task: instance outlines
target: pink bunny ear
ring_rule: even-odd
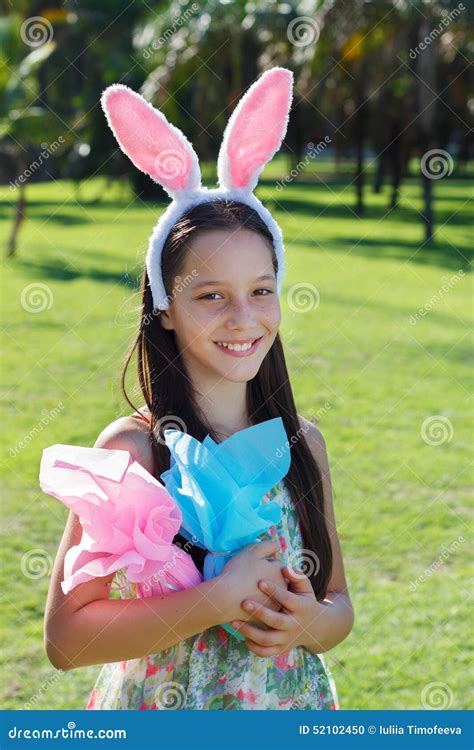
[[[218,178],[221,186],[230,190],[234,188],[245,188],[252,192],[257,183],[259,175],[265,165],[273,156],[279,148],[286,132],[292,97],[293,73],[289,70],[278,66],[265,72],[248,90],[232,114],[225,131],[218,159]]]
[[[201,183],[201,177],[198,158],[192,146],[180,130],[168,122],[164,115],[150,104],[141,96],[125,85],[115,83],[104,90],[100,100],[109,125],[123,151],[137,168],[149,175],[154,181],[162,185],[171,196],[199,190]]]

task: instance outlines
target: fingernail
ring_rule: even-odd
[[[261,582],[260,585],[261,590],[268,592],[269,590],[269,585],[265,582]]]
[[[250,602],[246,602],[242,605],[245,610],[250,612],[254,610],[254,605]]]
[[[232,621],[234,622],[231,622],[231,626],[235,629],[238,629],[240,627],[240,623],[236,621]]]

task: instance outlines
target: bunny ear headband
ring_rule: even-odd
[[[262,74],[241,99],[227,124],[218,158],[218,189],[209,189],[201,185],[201,173],[197,156],[191,144],[180,130],[167,121],[163,114],[148,103],[143,97],[124,85],[116,84],[107,87],[100,98],[109,125],[122,150],[137,168],[147,174],[164,188],[173,200],[157,223],[149,240],[146,264],[153,300],[154,311],[168,309],[170,301],[163,284],[161,265],[162,250],[171,228],[180,217],[194,206],[214,200],[235,200],[246,204],[255,209],[272,234],[275,253],[278,261],[277,288],[280,294],[284,272],[284,249],[282,231],[270,213],[253,193],[260,173],[280,147],[286,132],[292,96],[293,73],[285,68],[275,67]]]

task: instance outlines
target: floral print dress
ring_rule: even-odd
[[[322,655],[313,653],[299,645],[285,654],[262,658],[249,651],[244,641],[236,638],[220,626],[215,626],[191,637],[163,651],[140,658],[103,665],[89,699],[86,709],[195,710],[311,710],[340,709],[335,683]],[[281,506],[281,521],[262,535],[261,539],[278,539],[281,547],[277,557],[282,563],[297,564],[303,546],[297,515],[284,482],[280,482],[263,497],[263,502],[274,501]],[[125,599],[135,595],[134,586],[127,588],[122,575],[120,590]]]

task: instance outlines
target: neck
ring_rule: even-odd
[[[195,388],[196,400],[205,421],[216,434],[220,441],[239,431],[250,426],[247,413],[246,396],[247,382],[236,383],[223,379],[210,387],[199,387],[199,383]]]

